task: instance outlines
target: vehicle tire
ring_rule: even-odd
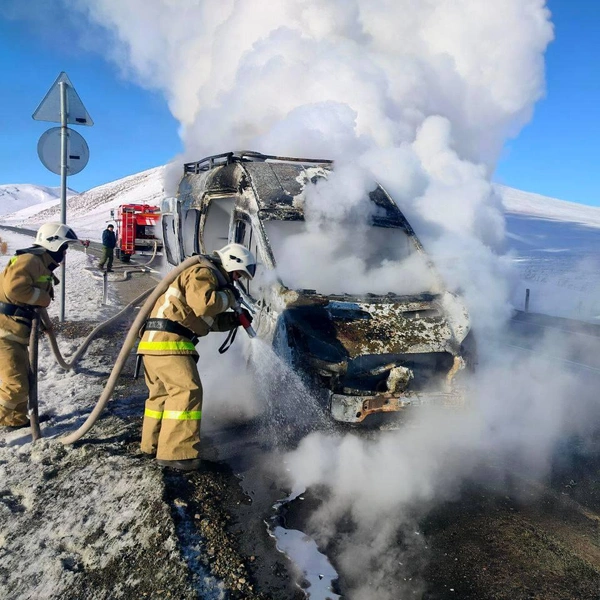
[[[120,258],[121,262],[125,263],[129,263],[131,258],[131,256],[130,254],[122,253]]]
[[[475,335],[471,329],[463,341],[461,345],[461,353],[465,360],[468,371],[473,372],[475,371],[478,363],[477,349]]]

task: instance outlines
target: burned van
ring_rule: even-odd
[[[304,375],[321,392],[334,419],[357,424],[373,413],[391,412],[429,403],[453,406],[463,403],[461,387],[457,382],[469,361],[469,318],[461,298],[445,289],[434,267],[400,209],[380,184],[365,194],[364,202],[347,207],[341,216],[328,209],[320,212],[319,202],[331,202],[314,192],[335,173],[332,161],[271,156],[252,152],[229,152],[186,164],[176,198],[166,198],[161,205],[164,244],[169,262],[175,265],[196,253],[210,254],[230,242],[242,243],[257,256],[257,275],[241,289],[242,298],[253,314],[256,333]]]

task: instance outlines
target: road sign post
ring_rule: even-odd
[[[56,80],[34,113],[32,119],[60,123],[60,128],[53,128],[44,133],[38,143],[38,154],[42,163],[51,171],[60,175],[61,179],[61,223],[67,224],[66,208],[67,176],[80,172],[87,164],[89,157],[89,151],[85,140],[76,132],[68,128],[68,123],[81,125],[92,126],[93,122],[65,72],[61,72]],[[66,271],[65,258],[61,265],[60,321],[64,323],[65,305]]]

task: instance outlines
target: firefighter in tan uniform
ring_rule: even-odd
[[[156,456],[159,465],[182,470],[194,470],[200,467],[199,451],[202,408],[202,387],[196,364],[199,357],[195,347],[198,339],[213,331],[229,331],[241,324],[236,314],[227,310],[237,304],[236,291],[232,283],[242,277],[253,279],[257,261],[250,251],[240,244],[229,244],[212,256],[204,258],[202,262],[183,271],[157,301],[144,327],[137,353],[143,355],[146,384],[150,393],[145,405],[141,444],[142,452]]]
[[[19,250],[0,275],[0,426],[22,427],[29,424],[27,409],[29,389],[29,365],[28,346],[32,319],[35,315],[35,307],[47,307],[53,298],[53,287],[58,281],[52,272],[63,260],[69,243],[78,242],[77,237],[71,228],[61,223],[48,223],[41,226],[37,234],[35,244],[30,248]]]

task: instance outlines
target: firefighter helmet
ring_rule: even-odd
[[[52,252],[58,251],[63,244],[74,243],[79,241],[74,231],[68,225],[57,222],[51,222],[43,225],[39,228],[36,237],[35,244],[44,248]]]
[[[256,259],[251,251],[242,245],[237,243],[232,243],[215,252],[221,260],[221,264],[225,271],[231,273],[235,271],[240,271],[249,279],[253,279],[256,268]]]

